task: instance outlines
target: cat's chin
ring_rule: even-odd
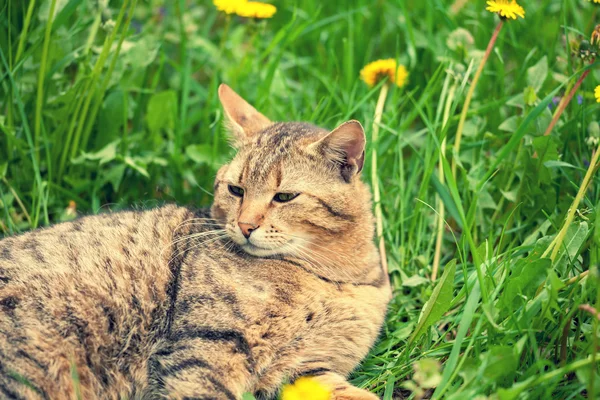
[[[254,244],[250,242],[246,242],[239,245],[245,252],[253,256],[260,257],[268,257],[283,256],[287,254],[286,248],[289,247],[285,245],[274,247],[264,247]]]

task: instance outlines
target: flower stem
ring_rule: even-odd
[[[34,11],[36,1],[32,0],[29,4],[22,28],[18,46],[14,62],[15,66],[18,63],[24,50],[27,37],[28,30],[32,19],[33,9]]]
[[[35,148],[33,150],[36,157],[39,161],[38,141],[39,140],[41,129],[42,109],[44,101],[44,86],[46,71],[52,27],[54,20],[54,13],[56,5],[56,0],[52,0],[50,4],[48,20],[46,26],[44,37],[43,47],[39,70],[35,113],[34,128],[34,138],[33,142]]]
[[[556,237],[542,255],[542,257],[546,257],[551,250],[553,250],[549,258],[554,262],[559,251],[568,229],[573,220],[578,207],[585,194],[593,174],[596,168],[600,154],[600,144],[594,153],[593,153],[591,161],[585,176],[577,194],[570,207],[567,216],[563,225]]]
[[[437,199],[437,206],[438,212],[436,226],[437,230],[436,239],[436,243],[432,268],[432,273],[431,280],[434,281],[436,280],[441,258],[441,253],[445,220],[445,206],[438,194]],[[454,81],[454,84],[450,87],[449,92],[446,98],[445,103],[441,129],[443,132],[448,120],[451,106],[454,100],[456,90],[458,83]],[[438,170],[439,180],[443,186],[445,179],[443,168],[443,158],[446,152],[446,145],[447,139],[445,136],[441,144],[439,156]]]
[[[457,164],[456,159],[459,153],[464,126],[472,97],[484,67],[490,55],[503,24],[503,20],[501,18],[491,37],[484,55],[473,78],[471,85],[465,99],[465,102],[460,116],[453,148],[454,153],[451,166],[453,177],[456,177],[456,166]]]
[[[372,164],[372,181],[374,197],[376,222],[376,229],[381,260],[384,271],[387,275],[388,270],[386,253],[384,240],[383,237],[383,230],[381,200],[378,177],[377,158],[377,151],[379,127],[381,120],[386,98],[389,90],[389,84],[385,83],[381,88],[378,100],[376,105],[372,130],[372,154],[371,158]]]
[[[544,133],[544,137],[545,136],[549,135],[556,124],[558,120],[566,108],[566,107],[570,102],[572,98],[577,91],[588,74],[590,73],[591,69],[587,69],[589,70],[584,71],[577,81],[575,85],[571,89],[566,97],[560,102],[558,107],[549,125]]]

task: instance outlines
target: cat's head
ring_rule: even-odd
[[[226,85],[220,85],[219,96],[224,109],[237,153],[231,162],[223,166],[218,172],[215,184],[215,197],[211,214],[224,224],[229,237],[249,254],[256,256],[295,256],[307,259],[327,256],[328,252],[342,252],[348,254],[359,248],[372,245],[373,223],[369,190],[360,180],[365,154],[365,136],[361,123],[349,120],[331,131],[305,123],[292,122],[274,123],[255,109]]]

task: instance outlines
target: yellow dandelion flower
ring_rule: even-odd
[[[237,11],[240,7],[242,5],[248,1],[246,0],[213,0],[213,3],[218,10],[221,11],[225,12],[226,14],[230,14],[237,13]]]
[[[594,91],[594,95],[596,99],[597,102],[600,103],[600,85],[597,85]]]
[[[245,2],[238,7],[236,14],[243,17],[252,18],[264,19],[265,18],[270,18],[276,13],[277,9],[274,5],[265,3],[257,2],[249,1],[251,2]]]
[[[360,72],[361,79],[371,87],[378,83],[382,79],[386,77],[388,78],[390,82],[395,83],[398,87],[402,87],[406,84],[408,77],[408,72],[403,65],[398,65],[394,59],[387,59],[383,60],[378,60],[368,64]]]
[[[330,390],[325,386],[313,378],[307,377],[301,377],[292,384],[285,385],[282,391],[281,400],[330,400],[331,396]]]
[[[600,0],[593,0],[593,4],[594,3],[600,4]],[[591,0],[588,0],[589,3]]]
[[[517,4],[516,0],[488,0],[487,3],[488,6],[486,10],[493,13],[497,13],[501,18],[517,19],[517,15],[518,16],[525,19],[525,11],[521,5]]]

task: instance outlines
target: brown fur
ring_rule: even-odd
[[[371,348],[383,321],[391,290],[373,242],[373,220],[368,189],[360,180],[365,137],[358,123],[350,122],[331,132],[303,123],[271,123],[230,89],[222,86],[219,93],[240,150],[234,159],[218,171],[212,213],[171,206],[151,210],[91,216],[0,241],[0,398],[76,398],[79,391],[83,399],[158,398],[239,399],[244,392],[254,392],[258,398],[273,398],[283,382],[305,375],[313,376],[333,389],[332,399],[376,399],[374,395],[350,385],[344,380]],[[273,195],[280,193],[301,193],[290,202],[274,202]],[[229,184],[245,189],[242,198],[229,192]],[[240,228],[243,224],[254,229],[246,240]]]

